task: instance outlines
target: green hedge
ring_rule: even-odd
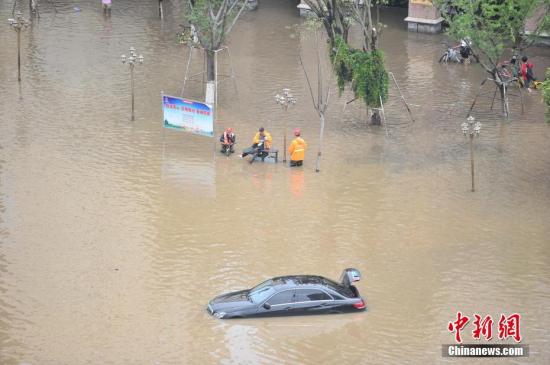
[[[544,100],[547,106],[550,108],[550,68],[547,68],[546,73],[546,78],[543,84],[543,92]]]

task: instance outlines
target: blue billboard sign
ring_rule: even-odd
[[[211,106],[207,104],[195,101],[171,96],[163,95],[163,115],[164,119],[163,126],[169,128],[180,130],[206,136],[213,137],[214,133],[213,127],[214,121],[213,110]]]

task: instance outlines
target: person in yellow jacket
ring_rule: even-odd
[[[261,157],[261,154],[265,154],[264,150],[268,150],[271,148],[272,138],[269,132],[265,131],[264,127],[260,127],[258,132],[256,134],[253,139],[253,145],[243,150],[243,152],[240,157],[243,158],[249,154],[255,154]]]
[[[294,129],[294,134],[296,137],[291,143],[288,149],[288,151],[291,157],[290,165],[291,167],[296,166],[302,166],[305,154],[305,151],[307,147],[307,144],[303,138],[301,138],[301,132],[299,128]]]

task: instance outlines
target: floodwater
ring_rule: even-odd
[[[4,21],[0,37],[0,364],[362,364],[435,363],[502,364],[502,360],[449,359],[441,357],[441,345],[455,341],[447,326],[459,312],[494,316],[493,343],[497,343],[499,314],[521,313],[522,343],[530,345],[530,356],[511,363],[550,364],[550,211],[550,126],[544,120],[540,93],[524,94],[525,111],[522,115],[519,98],[511,97],[511,119],[490,111],[491,94],[478,102],[473,114],[484,126],[475,143],[477,192],[470,192],[469,150],[460,128],[484,74],[478,65],[441,65],[436,62],[444,48],[445,36],[406,33],[403,9],[383,10],[381,46],[415,117],[411,122],[394,84],[390,85],[390,100],[385,106],[387,128],[367,126],[365,108],[345,92],[340,96],[332,86],[320,173],[313,171],[319,127],[298,56],[301,52],[315,87],[315,38],[297,34],[293,25],[301,22],[293,1],[262,0],[257,11],[245,14],[228,40],[231,58],[220,54],[220,72],[228,74],[230,58],[236,77],[220,85],[217,135],[228,125],[236,129],[240,149],[246,147],[260,124],[273,134],[276,147],[282,148],[283,128],[301,127],[309,146],[304,167],[291,170],[283,164],[248,163],[235,156],[227,158],[215,151],[215,140],[162,129],[161,93],[180,96],[189,51],[175,41],[183,9],[179,1],[165,1],[165,21],[158,20],[155,1],[115,0],[111,17],[103,17],[98,0],[41,2],[41,18],[22,33],[22,83],[17,82],[15,34]],[[205,313],[206,301],[223,292],[247,288],[276,275],[307,273],[337,278],[345,267],[356,267],[364,276],[358,287],[369,303],[367,313],[267,319],[217,320]],[[130,122],[129,68],[119,61],[132,45],[145,56],[145,64],[136,66],[136,121]],[[285,114],[275,102],[274,95],[289,86],[299,101]],[[550,62],[550,49],[530,49],[539,79]],[[201,98],[201,83],[189,83],[184,96]],[[0,19],[10,18],[12,2],[2,1]],[[465,342],[473,342],[471,322],[462,333]],[[203,60],[196,52],[191,71],[199,72]]]

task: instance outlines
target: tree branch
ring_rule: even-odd
[[[319,114],[320,116],[320,111],[315,101],[314,96],[309,79],[308,75],[302,60],[301,54],[299,55],[300,63],[301,65],[305,75],[309,90],[312,101],[314,108]]]
[[[244,0],[243,3],[243,5],[241,7],[233,20],[232,24],[229,27],[225,33],[227,34],[231,31],[237,20],[245,8],[248,2],[248,0]]]

